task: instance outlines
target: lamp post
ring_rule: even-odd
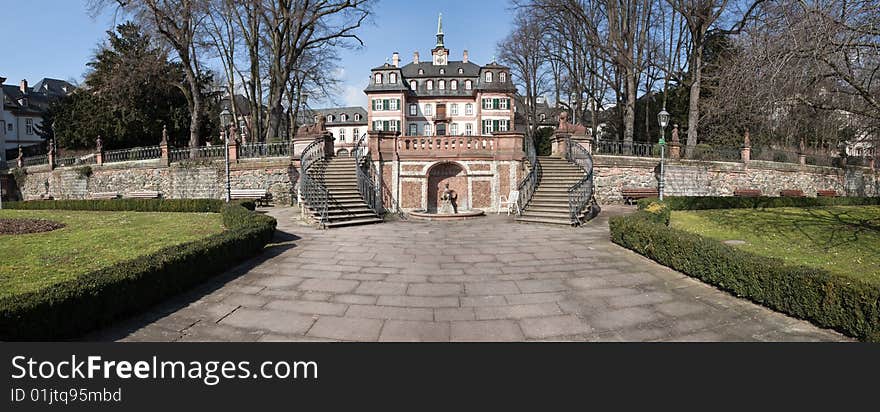
[[[659,200],[663,202],[665,187],[665,164],[665,147],[666,143],[665,138],[665,128],[667,127],[670,114],[666,111],[665,106],[658,115],[658,120],[661,131],[661,134],[659,139],[659,143],[661,150],[660,175],[659,184]]]
[[[229,129],[232,122],[232,115],[228,109],[224,108],[220,115],[220,120],[223,131],[223,136],[225,151],[225,166],[226,188],[226,194],[225,199],[227,203],[231,200],[230,164],[229,157]]]

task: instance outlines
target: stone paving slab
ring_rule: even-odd
[[[427,222],[405,221],[321,231],[297,222],[298,209],[269,209],[269,213],[278,218],[279,244],[270,246],[267,252],[148,312],[86,337],[90,340],[159,341],[583,341],[836,341],[849,339],[833,331],[825,330],[735,297],[610,243],[606,217],[623,209],[607,206],[599,218],[580,229],[519,224],[504,215],[460,222]]]

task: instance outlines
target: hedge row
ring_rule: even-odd
[[[664,197],[664,203],[672,210],[692,210],[725,209],[763,208],[790,207],[846,206],[880,205],[880,197],[764,197],[699,196],[695,197]],[[638,200],[639,209],[643,209],[652,202],[657,202],[656,197]]]
[[[244,259],[260,253],[273,236],[276,225],[276,219],[247,210],[239,203],[226,205],[221,202],[219,210],[227,230],[204,239],[165,248],[153,253],[95,271],[65,282],[58,283],[41,290],[0,299],[0,340],[49,340],[75,337],[137,313],[220,273]],[[152,200],[163,205],[143,209],[162,211],[171,204],[166,201]],[[188,203],[197,209],[214,203]],[[182,209],[185,202],[174,202]]]
[[[867,341],[880,341],[880,289],[868,283],[835,275],[821,269],[789,265],[780,260],[756,255],[699,235],[667,227],[647,212],[637,212],[631,215],[610,218],[612,241],[665,265],[740,296],[774,309]]]
[[[19,202],[4,202],[4,208],[11,209],[36,210],[71,210],[94,211],[127,211],[150,212],[188,212],[192,213],[207,212],[219,213],[225,204],[224,200],[214,199],[106,199],[102,200],[43,200]],[[249,210],[255,210],[254,201],[238,202]]]

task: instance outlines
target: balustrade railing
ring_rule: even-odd
[[[660,157],[660,152],[659,148],[652,144],[642,143],[631,143],[619,141],[596,141],[593,146],[593,150],[595,154],[624,156],[647,157]]]
[[[369,153],[368,145],[367,134],[363,134],[355,143],[352,153],[356,163],[358,191],[371,210],[380,217],[384,215],[381,192],[376,182],[376,171]]]
[[[108,151],[103,152],[103,163],[109,163],[131,161],[147,160],[160,158],[162,153],[160,146],[151,146],[147,147],[139,147]]]
[[[496,139],[491,136],[407,136],[398,138],[398,152],[410,154],[440,154],[444,153],[455,154],[462,154],[488,152],[495,150],[496,144]]]
[[[237,147],[238,157],[242,159],[247,158],[276,157],[285,157],[290,155],[290,142],[279,142],[275,143],[258,143],[242,144]]]
[[[566,157],[568,161],[584,170],[585,176],[578,182],[571,186],[568,190],[568,197],[571,223],[576,226],[581,224],[581,216],[587,207],[591,207],[595,204],[593,178],[593,161],[592,156],[584,147],[568,138],[566,146],[567,150]]]
[[[76,165],[78,159],[75,157],[66,157],[64,158],[55,158],[54,160],[56,168],[57,167],[63,167]]]
[[[174,162],[188,160],[201,160],[223,158],[225,157],[225,146],[202,146],[193,148],[192,147],[173,149],[169,151],[169,161]]]
[[[27,167],[31,166],[48,165],[49,161],[48,155],[38,155],[40,156],[35,156],[24,158],[22,160],[23,166]]]
[[[318,223],[322,228],[325,227],[328,219],[328,208],[330,200],[329,193],[324,183],[326,153],[325,152],[325,143],[323,138],[318,138],[307,146],[303,151],[301,157],[300,182],[300,186],[299,190],[302,201],[305,205],[300,206],[310,208],[317,215]]]
[[[523,148],[529,163],[529,172],[518,185],[517,188],[519,194],[517,215],[520,215],[530,202],[542,177],[542,169],[537,157],[537,152],[533,138],[529,136],[525,136],[523,140],[524,144]]]

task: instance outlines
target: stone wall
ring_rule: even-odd
[[[48,167],[28,168],[25,184],[20,187],[23,197],[27,199],[49,196],[58,199],[82,199],[92,193],[107,192],[116,192],[122,195],[130,192],[147,190],[160,192],[165,198],[223,198],[225,194],[225,165],[223,161],[202,161],[174,163],[170,166],[163,166],[158,160],[87,166],[91,172],[87,175],[85,167],[64,167],[49,171]],[[268,189],[278,204],[290,204],[294,194],[292,190],[298,180],[298,170],[288,158],[278,159],[241,160],[230,166],[230,180],[232,189]]]
[[[815,196],[817,190],[835,190],[843,196],[880,196],[880,173],[861,167],[836,168],[761,161],[752,161],[747,164],[736,162],[716,162],[677,160],[665,162],[665,194],[672,196],[733,196],[735,189],[758,189],[766,196],[778,196],[781,190],[796,189],[804,191],[807,196]],[[594,159],[595,184],[599,203],[618,203],[622,202],[621,189],[625,187],[644,188],[657,188],[659,183],[659,159],[596,155]]]

